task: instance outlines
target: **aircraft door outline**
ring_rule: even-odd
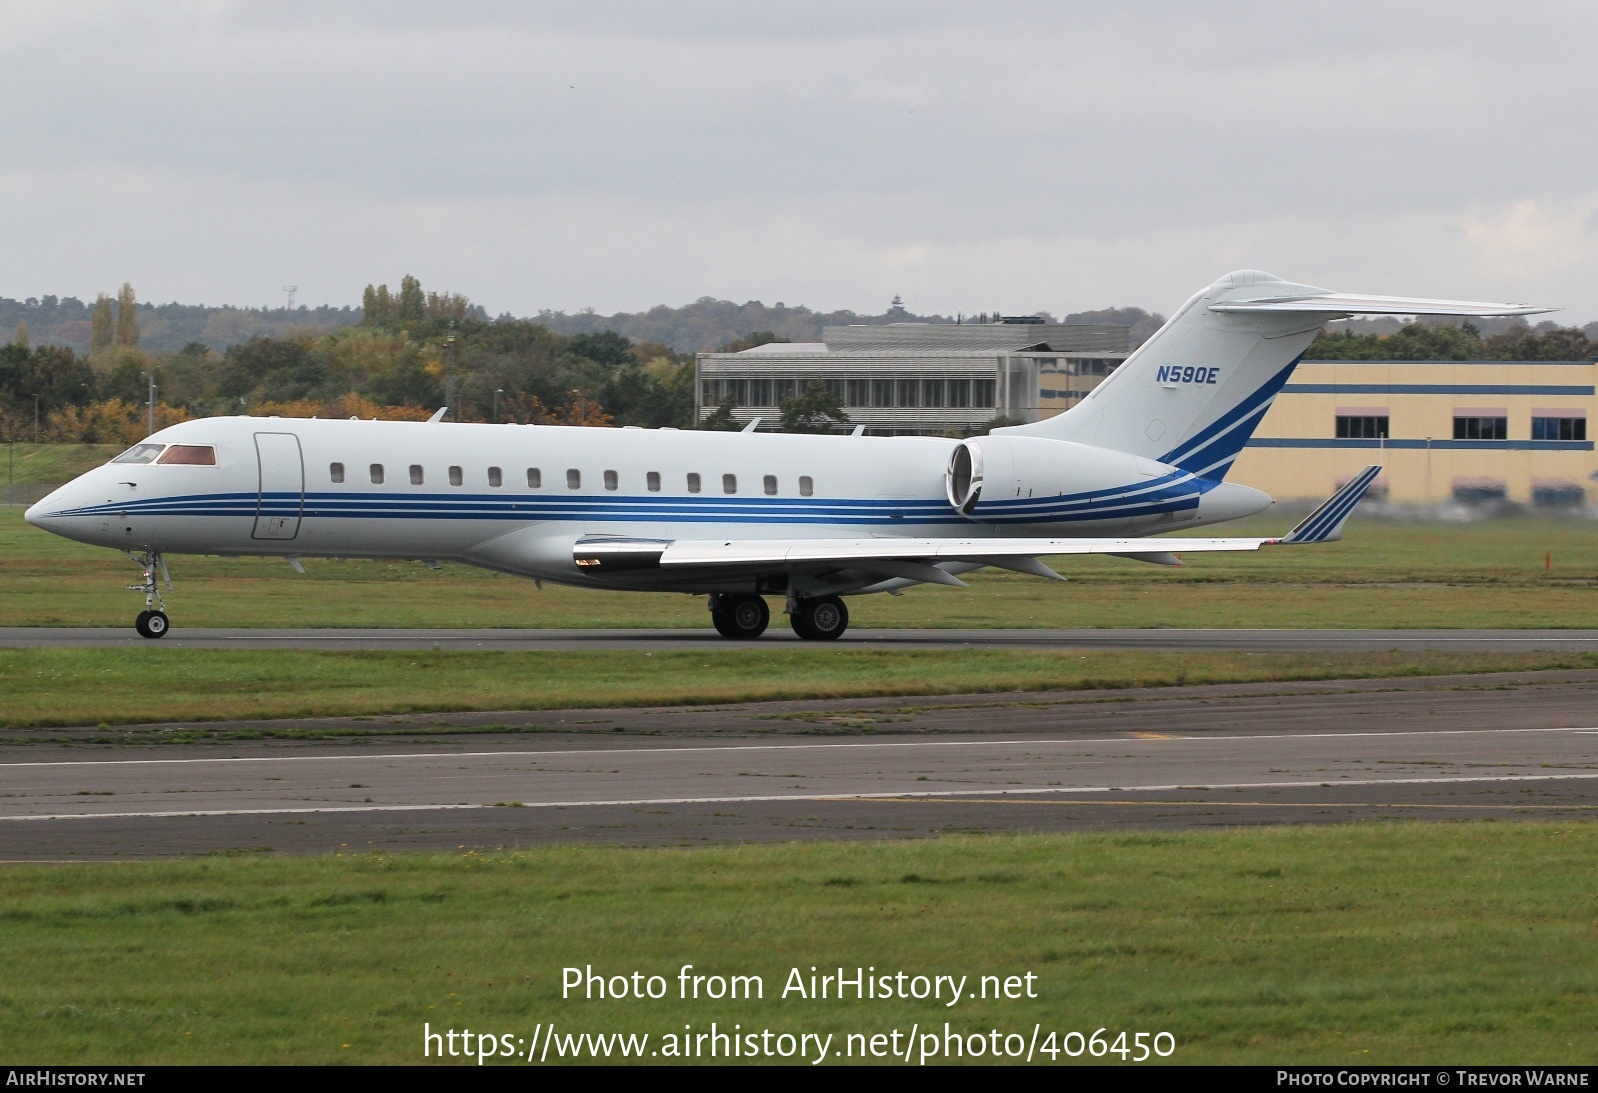
[[[298,534],[304,506],[304,466],[300,443],[296,434],[257,432],[254,437],[258,458],[259,481],[256,518],[251,537],[258,540],[294,540]]]

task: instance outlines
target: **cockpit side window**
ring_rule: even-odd
[[[134,446],[115,458],[110,462],[120,464],[145,464],[154,462],[165,445],[160,444],[142,443]]]
[[[215,447],[207,445],[174,444],[169,446],[156,462],[160,464],[168,464],[206,466],[217,466]]]

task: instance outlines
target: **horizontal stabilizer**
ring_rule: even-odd
[[[1290,544],[1335,541],[1340,539],[1344,522],[1383,468],[1378,465],[1368,467],[1343,487],[1278,541],[1282,544]]]
[[[1210,304],[1209,311],[1250,314],[1289,313],[1360,315],[1438,315],[1472,317],[1519,316],[1547,313],[1558,309],[1519,304],[1445,300],[1333,293],[1267,297],[1255,300],[1227,300]]]

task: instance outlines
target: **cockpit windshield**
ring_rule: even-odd
[[[215,466],[217,461],[214,447],[208,445],[172,444],[156,461],[161,464],[169,464]]]
[[[161,444],[142,443],[134,446],[115,458],[110,462],[118,464],[145,464],[154,462],[157,457],[165,446]]]

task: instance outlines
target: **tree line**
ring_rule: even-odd
[[[1528,361],[1587,361],[1598,353],[1598,343],[1582,328],[1560,328],[1551,323],[1541,323],[1535,330],[1523,323],[1510,325],[1502,332],[1487,336],[1470,321],[1461,324],[1416,322],[1405,325],[1392,334],[1321,330],[1305,355],[1306,360],[1381,360],[1424,361],[1477,360]]]

